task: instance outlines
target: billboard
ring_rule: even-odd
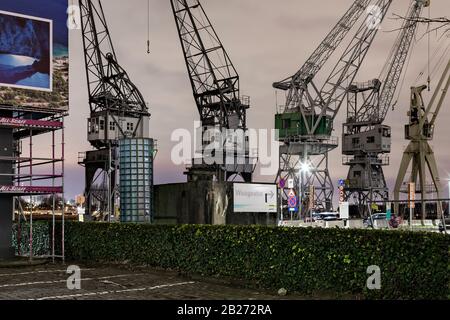
[[[52,21],[40,18],[0,11],[0,34],[1,38],[0,45],[0,86],[35,90],[52,91]]]
[[[235,213],[277,213],[277,186],[274,184],[257,184],[235,183],[233,185],[234,202],[233,204]]]
[[[69,47],[67,21],[68,0],[1,0],[0,5],[0,105],[32,108],[54,111],[68,111],[69,91],[68,83],[69,79]]]

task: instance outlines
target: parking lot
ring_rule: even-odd
[[[291,295],[281,297],[275,292],[248,289],[228,283],[199,278],[189,278],[170,271],[164,271],[147,268],[132,268],[128,266],[81,266],[81,288],[73,290],[68,289],[67,280],[70,274],[66,273],[69,264],[57,264],[48,264],[31,267],[0,268],[0,300],[134,300],[199,300],[203,299],[216,300],[236,299],[240,300],[289,299],[303,299],[299,296]]]

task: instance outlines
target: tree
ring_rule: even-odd
[[[42,198],[39,208],[43,210],[49,210],[53,208],[53,195],[49,195]],[[55,209],[61,209],[62,207],[62,197],[59,195],[55,195]]]

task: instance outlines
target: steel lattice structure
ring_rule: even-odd
[[[83,46],[84,50],[86,76],[88,88],[90,109],[90,117],[88,125],[88,140],[95,149],[82,154],[78,162],[85,167],[85,191],[87,207],[86,212],[91,215],[93,209],[91,201],[95,199],[99,204],[99,211],[114,214],[114,202],[118,194],[117,185],[118,160],[117,155],[118,139],[126,137],[134,138],[142,136],[142,127],[146,127],[150,116],[147,105],[141,93],[130,79],[127,73],[118,63],[102,5],[101,0],[79,0]],[[93,186],[97,182],[98,186]]]
[[[199,112],[203,135],[208,129],[215,128],[221,130],[225,129],[240,130],[246,133],[246,111],[249,107],[249,99],[242,100],[240,96],[239,76],[236,70],[201,4],[198,0],[171,0],[173,12],[195,101]],[[219,164],[206,164],[205,162],[194,164],[187,175],[192,179],[209,179],[214,175],[220,180],[226,180],[233,175],[240,175],[247,181],[251,181],[253,166],[249,166],[250,162],[247,153],[242,160],[245,165],[231,166]],[[222,147],[226,142],[222,136],[221,141]],[[203,151],[208,143],[203,141]]]
[[[425,203],[428,196],[427,193],[435,193],[440,200],[443,191],[434,152],[429,142],[433,140],[436,121],[447,94],[450,87],[450,58],[428,105],[425,104],[421,93],[428,87],[426,85],[411,88],[411,104],[408,114],[409,118],[409,122],[405,130],[405,138],[410,141],[404,152],[402,159],[394,190],[394,199],[399,200],[401,191],[406,192],[402,189],[404,180],[409,166],[412,166],[411,174],[408,181],[414,183],[415,187],[414,191],[421,194],[421,201],[422,221],[426,220],[426,208]],[[438,200],[437,207],[437,217],[442,219],[445,227],[444,214],[442,208],[442,203]],[[432,182],[431,188],[427,188],[426,175],[428,171]],[[399,213],[398,204],[396,201],[396,212]]]
[[[81,21],[86,70],[86,75],[89,93],[89,101],[91,113],[97,113],[108,112],[114,120],[124,135],[124,131],[118,120],[118,116],[127,116],[136,117],[142,119],[142,116],[150,116],[146,103],[141,93],[130,79],[127,73],[118,63],[104,13],[101,1],[87,0],[79,0],[79,4],[81,13]],[[108,142],[103,143],[95,141],[95,147],[103,147],[108,145]],[[96,143],[101,143],[100,146]]]
[[[344,189],[346,202],[353,200],[359,207],[360,214],[365,215],[368,203],[372,203],[378,200],[389,200],[389,193],[382,167],[389,164],[389,157],[385,155],[390,152],[391,140],[391,127],[382,124],[393,101],[417,28],[416,18],[420,16],[423,8],[429,6],[429,0],[414,0],[408,10],[407,17],[402,26],[386,63],[386,73],[383,81],[377,79],[364,83],[355,83],[350,86],[348,94],[347,121],[343,126],[343,164],[350,166],[346,185]]]
[[[306,195],[306,190],[311,190],[311,186],[315,186],[314,202],[313,206],[318,209],[332,209],[333,187],[328,168],[328,153],[338,146],[337,139],[332,137],[333,122],[347,93],[349,83],[353,81],[378,31],[378,25],[384,18],[393,0],[380,0],[373,2],[378,11],[371,11],[369,5],[374,1],[362,0],[356,0],[299,71],[291,77],[273,84],[274,88],[287,91],[286,103],[281,117],[291,115],[298,118],[298,125],[304,129],[294,129],[280,136],[280,166],[277,180],[294,180],[294,188],[300,192],[305,203],[311,203]],[[332,55],[340,46],[347,35],[364,13],[368,13],[333,69],[321,87],[316,82],[317,74]],[[301,173],[304,177],[300,177],[299,170],[302,163],[309,163],[312,168],[310,173]],[[285,189],[284,198],[288,197]]]

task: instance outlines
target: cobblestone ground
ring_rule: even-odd
[[[247,289],[226,283],[219,283],[206,279],[188,278],[181,276],[175,272],[155,270],[148,268],[132,268],[125,266],[93,266],[80,265],[81,271],[81,290],[68,290],[67,285],[67,279],[70,275],[66,273],[68,265],[58,264],[46,264],[38,266],[30,267],[0,268],[0,300],[20,300],[24,299],[49,300],[57,300],[61,299],[68,300],[95,300],[99,299],[106,300],[164,300],[168,299],[185,300],[199,300],[203,299],[216,300],[223,300],[234,299],[238,300],[269,299],[302,299],[302,297],[289,295],[285,297],[280,297],[274,292]]]

